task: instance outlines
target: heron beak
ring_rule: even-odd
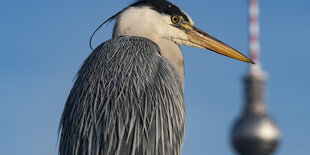
[[[185,23],[180,25],[183,30],[187,33],[188,37],[188,41],[196,45],[198,45],[198,47],[208,49],[215,52],[232,58],[246,62],[254,64],[256,63],[252,61],[252,60],[233,48],[217,39],[199,29],[187,23]]]

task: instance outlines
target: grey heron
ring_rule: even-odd
[[[192,19],[175,5],[165,0],[140,0],[125,8],[107,20],[108,21],[115,19],[116,21],[112,38],[95,48],[84,62],[77,74],[75,82],[66,102],[60,124],[59,155],[66,155],[180,155],[183,145],[185,122],[185,107],[183,95],[183,85],[184,71],[183,56],[179,46],[183,45],[211,50],[223,55],[243,61],[251,63],[254,62],[236,50],[199,29],[195,27]]]

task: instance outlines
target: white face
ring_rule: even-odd
[[[132,7],[127,9],[121,14],[116,23],[114,32],[113,36],[119,36],[123,35],[138,36],[144,37],[154,41],[155,42],[161,38],[165,38],[171,40],[179,45],[184,45],[202,48],[188,41],[188,35],[182,30],[174,26],[170,16],[168,15],[161,14],[154,10],[149,7]],[[190,23],[189,24],[193,25],[193,22],[189,16]]]

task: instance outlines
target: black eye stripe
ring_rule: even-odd
[[[165,15],[173,16],[175,15],[183,18],[184,21],[189,22],[189,18],[175,5],[165,0],[140,0],[130,6],[136,7],[143,6],[149,6],[154,10],[162,14],[167,14]]]

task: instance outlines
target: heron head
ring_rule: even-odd
[[[192,20],[185,12],[181,10],[175,5],[165,0],[141,0],[127,7],[119,13],[114,16],[117,17],[116,24],[114,30],[113,36],[127,35],[136,36],[141,36],[152,40],[156,42],[156,40],[164,38],[170,40],[174,42],[178,45],[183,45],[200,48],[207,49],[226,56],[239,60],[251,63],[255,63],[253,61],[244,55],[233,48],[208,34],[194,26],[194,22]]]

